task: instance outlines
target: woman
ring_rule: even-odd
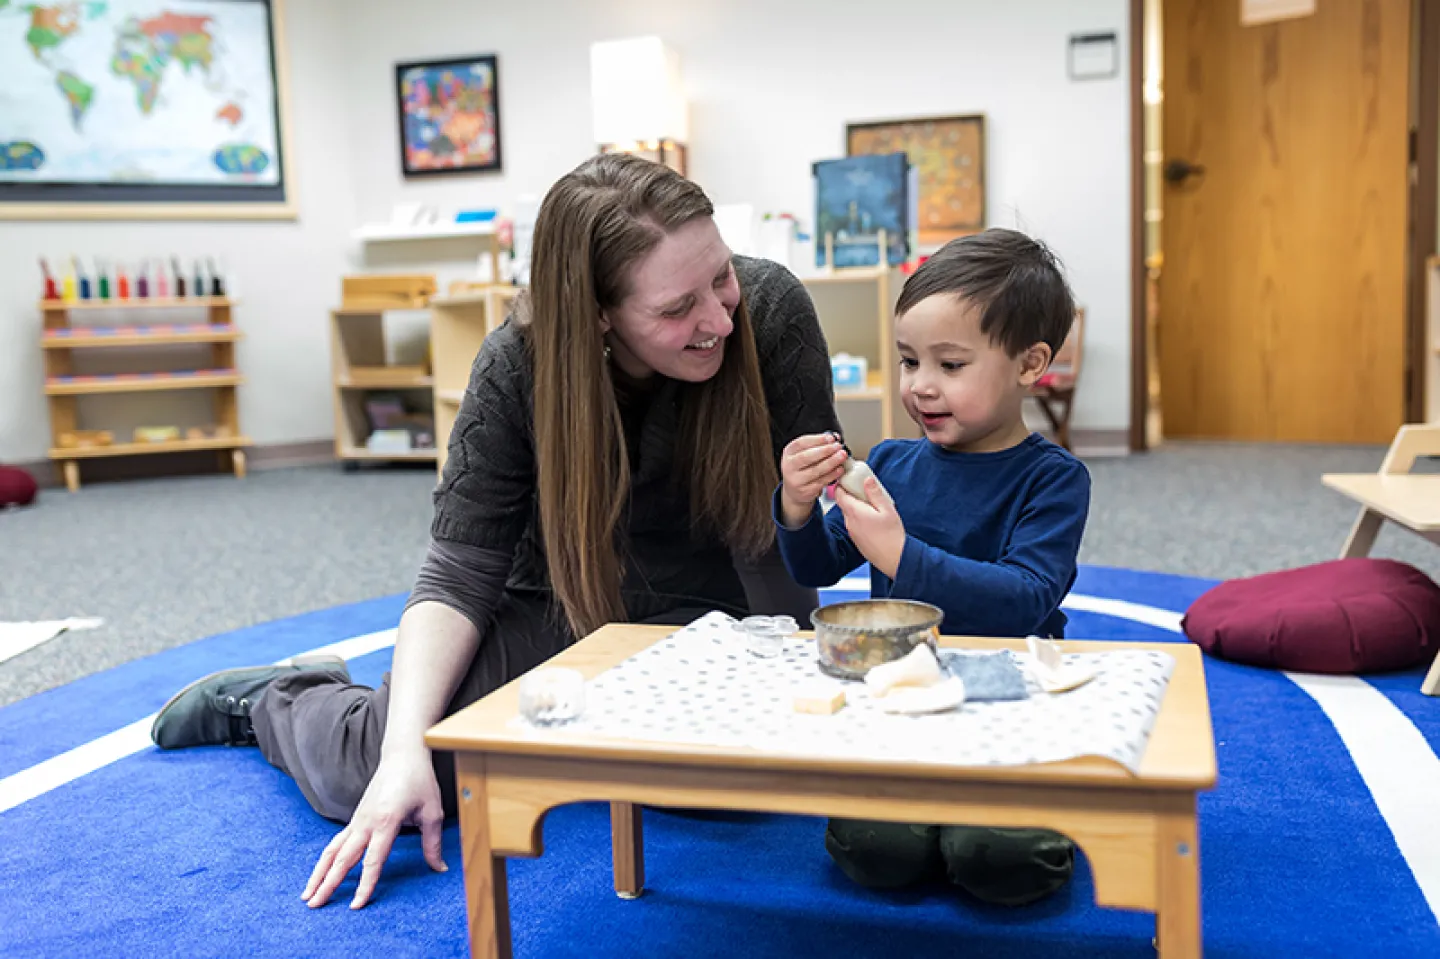
[[[391,674],[378,690],[350,685],[342,661],[331,659],[221,672],[186,687],[157,715],[151,736],[164,748],[217,743],[256,744],[271,763],[293,776],[315,810],[346,825],[324,851],[302,895],[313,908],[323,905],[357,862],[364,866],[351,908],[367,903],[400,827],[419,826],[426,862],[441,872],[441,823],[455,808],[449,755],[432,756],[422,740],[426,729],[610,621],[687,622],[709,610],[809,613],[816,599],[790,582],[773,551],[771,504],[780,452],[794,437],[837,429],[827,348],[804,286],[776,264],[731,255],[713,223],[713,206],[697,186],[662,166],[620,154],[589,159],[550,189],[535,224],[532,286],[511,320],[485,339],[450,438],[446,468],[436,491],[431,547],[399,626]]]

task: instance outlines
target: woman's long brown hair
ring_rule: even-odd
[[[534,373],[534,418],[540,522],[551,582],[572,631],[579,638],[605,624],[626,619],[621,594],[624,541],[620,525],[630,494],[629,458],[603,339],[600,312],[618,306],[629,293],[628,282],[633,267],[671,231],[714,210],[700,187],[662,165],[621,153],[594,157],[557,182],[543,201],[535,226],[530,291],[521,306]],[[742,297],[719,372],[707,382],[681,385],[681,426],[676,447],[676,481],[688,481],[693,530],[720,536],[731,549],[752,557],[764,551],[774,539],[769,500],[776,481],[766,406],[753,331]],[[691,530],[675,530],[675,536],[689,537]]]

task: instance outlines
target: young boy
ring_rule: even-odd
[[[1039,243],[1015,231],[993,229],[948,243],[908,279],[896,307],[895,333],[900,361],[900,395],[906,411],[923,430],[925,439],[886,441],[874,448],[868,462],[876,476],[865,484],[867,502],[835,487],[836,509],[822,517],[818,497],[840,478],[847,454],[834,435],[802,436],[789,444],[781,459],[782,482],[775,503],[780,551],[792,576],[803,586],[830,586],[865,560],[871,565],[872,596],[920,600],[941,607],[947,634],[993,636],[1062,636],[1066,618],[1058,606],[1072,585],[1089,503],[1090,476],[1080,460],[1026,428],[1021,404],[1065,339],[1073,320],[1074,302],[1053,255]],[[847,876],[869,887],[896,887],[923,879],[944,867],[951,881],[987,901],[1019,905],[1044,897],[1067,881],[1073,868],[1073,845],[1050,831],[942,827],[832,820],[827,830],[826,848]]]

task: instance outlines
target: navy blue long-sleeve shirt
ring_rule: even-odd
[[[1013,448],[989,453],[954,453],[923,439],[886,441],[874,448],[867,462],[893,499],[908,535],[894,581],[872,568],[872,597],[921,600],[944,610],[943,632],[953,635],[998,636],[1062,636],[1066,620],[1058,605],[1074,583],[1079,549],[1089,508],[1090,478],[1085,466],[1067,451],[1034,433]],[[833,508],[823,519],[818,504],[804,527],[786,529],[778,509],[778,491],[775,504],[780,552],[792,576],[802,587],[829,587],[865,560],[846,532],[842,511]]]

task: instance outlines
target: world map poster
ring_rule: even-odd
[[[270,4],[261,0],[65,0],[61,2],[0,1],[0,199],[284,199]]]

